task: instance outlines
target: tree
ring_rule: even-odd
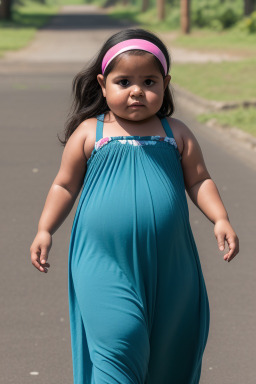
[[[142,6],[141,10],[142,12],[146,12],[148,10],[149,6],[149,0],[142,0]]]
[[[165,19],[165,0],[157,0],[157,6],[158,20],[162,21],[163,20]]]
[[[4,19],[9,20],[11,19],[11,12],[12,0],[0,0],[0,19]]]
[[[244,15],[247,16],[251,14],[253,12],[255,4],[255,0],[244,0]]]
[[[190,33],[190,0],[181,0],[181,24],[182,32],[186,34]]]

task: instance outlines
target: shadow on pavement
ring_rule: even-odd
[[[138,26],[139,25],[130,21],[123,21],[109,17],[106,17],[106,14],[88,13],[90,14],[75,14],[71,13],[69,14],[65,14],[60,14],[53,17],[48,24],[41,28],[43,30],[58,30],[56,31],[65,30],[95,30],[110,29],[117,28]]]

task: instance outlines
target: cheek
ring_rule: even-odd
[[[153,103],[162,105],[163,98],[164,94],[163,94],[160,89],[159,91],[151,92],[148,94],[148,100]]]
[[[119,89],[113,88],[112,88],[108,94],[107,97],[108,95],[107,99],[110,100],[108,101],[114,104],[118,104],[122,102],[127,99],[127,94],[118,88]]]

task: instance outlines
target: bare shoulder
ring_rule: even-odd
[[[59,185],[64,186],[73,194],[76,195],[80,189],[86,172],[87,158],[84,149],[86,145],[87,139],[93,131],[94,122],[92,118],[83,122],[76,128],[67,141],[67,142],[63,151],[61,163],[60,168],[58,174],[55,179],[55,183]]]
[[[185,123],[178,119],[171,117],[167,117],[168,122],[171,128],[180,153],[182,154],[183,151],[185,146],[189,140],[190,139],[194,140],[194,136],[189,128]]]
[[[74,134],[78,137],[78,141],[80,139],[83,144],[84,153],[87,160],[88,160],[91,154],[95,144],[96,136],[96,131],[97,119],[95,118],[90,118],[86,120],[85,120],[78,126],[73,134]]]
[[[93,136],[94,134],[96,137],[96,129],[97,119],[95,118],[90,118],[86,120],[85,120],[78,126],[74,132],[75,133],[76,131],[76,134],[82,137],[84,137],[85,140],[90,139],[91,135]]]
[[[173,132],[174,137],[176,141],[178,148],[182,150],[181,152],[182,156],[181,164],[183,171],[186,188],[189,189],[198,182],[206,178],[210,178],[209,173],[205,164],[201,148],[196,138],[192,132],[187,125],[178,119],[172,118],[168,118],[168,121]]]

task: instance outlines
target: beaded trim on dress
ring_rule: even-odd
[[[136,146],[147,145],[155,145],[158,141],[162,141],[167,142],[174,146],[176,148],[178,147],[174,138],[157,136],[149,136],[149,140],[146,140],[140,139],[140,136],[136,136],[139,138],[133,139],[125,139],[125,136],[119,136],[124,138],[120,139],[116,139],[118,138],[114,137],[108,136],[110,137],[105,137],[99,140],[95,143],[95,150],[97,150],[109,142],[113,140],[116,140],[123,144],[128,144]]]

